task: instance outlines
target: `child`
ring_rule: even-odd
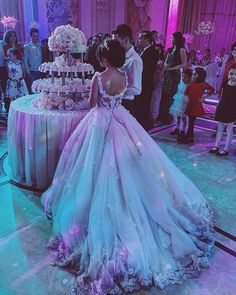
[[[181,80],[179,84],[178,83],[178,88],[177,92],[174,96],[173,99],[174,101],[170,108],[170,114],[172,114],[175,118],[176,116],[176,126],[175,130],[171,132],[171,135],[178,135],[177,139],[179,143],[180,142],[185,138],[186,120],[186,116],[185,112],[187,106],[185,98],[185,91],[191,79],[192,72],[190,69],[183,70],[181,76]],[[182,129],[180,132],[181,123],[182,121]]]
[[[25,74],[25,70],[22,61],[18,60],[17,57],[17,49],[15,48],[9,48],[7,52],[8,59],[7,64],[8,77],[6,89],[5,100],[5,108],[8,113],[9,109],[11,100],[12,101],[19,97],[24,96],[29,94],[24,80]]]
[[[233,125],[236,120],[236,65],[232,65],[229,72],[228,77],[228,81],[223,83],[222,88],[222,94],[221,99],[217,107],[215,119],[218,121],[218,126],[215,145],[209,152],[212,153],[216,153],[217,156],[224,156],[228,155],[229,148],[232,141],[233,133]],[[222,138],[223,133],[225,125],[226,123],[227,130],[227,136],[224,150],[219,151],[219,145]]]
[[[206,73],[204,69],[202,68],[198,67],[193,70],[192,75],[192,81],[187,87],[185,93],[186,97],[186,101],[188,105],[186,112],[188,116],[189,122],[185,143],[194,143],[194,132],[193,134],[195,121],[198,116],[202,116],[205,114],[204,109],[202,103],[202,97],[205,91],[207,91],[210,96],[214,93],[214,88],[209,85],[209,84],[205,82],[206,77]]]

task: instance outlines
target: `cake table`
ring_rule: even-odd
[[[12,102],[8,119],[8,155],[11,172],[10,178],[14,181],[24,185],[44,190],[51,184],[60,156],[64,146],[70,136],[78,124],[90,110],[69,111],[63,110],[52,110],[40,109],[33,107],[32,100],[37,98],[38,94],[34,95],[29,95],[18,99]]]

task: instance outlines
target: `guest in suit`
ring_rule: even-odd
[[[31,41],[24,46],[24,60],[26,71],[28,83],[28,89],[29,87],[31,91],[31,86],[33,82],[41,77],[41,73],[39,71],[39,67],[42,62],[42,47],[40,42],[39,41],[39,30],[36,28],[31,28],[30,33]]]
[[[113,36],[112,35],[113,39],[117,39],[125,50],[126,54],[125,62],[121,69],[126,72],[128,79],[128,86],[123,98],[122,105],[136,118],[136,113],[134,99],[135,95],[139,95],[141,93],[142,83],[142,77],[143,65],[141,57],[137,53],[134,48],[132,41],[132,31],[130,27],[126,24],[121,24],[116,27],[112,32]]]
[[[164,61],[165,60],[165,56],[164,47],[161,43],[157,43],[158,40],[160,35],[159,34],[156,30],[152,30],[154,31],[151,31],[152,37],[153,41],[152,39],[152,43],[153,47],[158,51],[159,60],[160,59]]]
[[[135,97],[135,104],[137,115],[137,119],[144,129],[149,130],[152,126],[152,122],[150,112],[152,93],[154,89],[154,76],[156,68],[156,65],[159,59],[158,51],[152,46],[152,41],[153,41],[151,32],[147,31],[143,31],[139,33],[138,41],[138,45],[142,50],[140,55],[142,59],[143,63],[142,82],[142,90],[140,95]]]

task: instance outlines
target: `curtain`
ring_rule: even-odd
[[[194,36],[193,42],[191,45],[191,49],[194,49],[204,51],[207,47],[211,48],[213,54],[218,53],[219,49],[223,47],[226,48],[226,51],[230,52],[230,48],[232,43],[236,41],[236,0],[184,0],[181,19],[180,24],[180,30],[184,33],[192,33]],[[198,24],[202,21],[212,21],[215,25],[215,31],[213,34],[204,36],[198,36],[193,33],[197,30]]]
[[[25,33],[24,30],[24,17],[22,1],[20,0],[0,0],[0,17],[7,16],[14,16],[16,17],[18,21],[15,29],[18,39],[18,41],[23,42],[24,40]],[[3,32],[5,31],[3,26],[1,25],[0,27],[0,31]]]

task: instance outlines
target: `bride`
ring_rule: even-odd
[[[104,72],[94,74],[90,96],[91,110],[78,126],[68,141],[61,156],[52,185],[43,195],[42,201],[46,214],[52,221],[52,236],[48,245],[54,264],[61,267],[70,267],[77,275],[75,290],[77,294],[123,294],[154,286],[163,289],[170,284],[179,283],[184,279],[197,276],[201,268],[208,266],[210,253],[213,243],[213,230],[212,211],[204,198],[195,186],[170,160],[146,132],[120,103],[127,86],[127,75],[119,69],[125,61],[125,53],[118,40],[109,40],[106,44],[99,47],[98,54],[102,66],[106,68]]]

